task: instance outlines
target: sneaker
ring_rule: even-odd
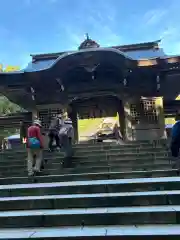
[[[41,171],[45,169],[44,163],[43,165],[42,163],[40,170]]]
[[[34,172],[30,173],[28,173],[28,177],[30,177],[30,178],[34,176]]]
[[[34,174],[34,176],[40,176],[42,172],[40,171],[35,171]]]
[[[57,152],[61,151],[61,149],[62,148],[58,147],[56,149]]]

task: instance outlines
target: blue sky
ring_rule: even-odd
[[[88,32],[90,37],[98,42],[102,46],[118,45],[157,40],[162,39],[162,46],[167,54],[180,54],[180,13],[179,15],[180,4],[180,0],[163,0],[159,1],[151,0],[1,0],[0,17],[0,61],[4,66],[9,65],[17,65],[24,67],[30,60],[30,53],[41,53],[56,52],[68,50],[75,50],[84,39],[85,33]]]

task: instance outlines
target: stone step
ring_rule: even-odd
[[[160,178],[149,178],[127,179],[120,179],[108,180],[104,179],[102,180],[80,181],[65,182],[45,183],[24,184],[4,185],[0,186],[0,197],[5,197],[28,196],[54,195],[67,194],[77,194],[100,193],[105,193],[128,192],[146,191],[171,190],[180,190],[180,177],[164,177]]]
[[[126,172],[133,171],[147,171],[158,170],[162,170],[162,167],[160,166],[158,167],[157,167],[149,169],[140,167],[138,168],[131,168],[123,169],[119,167],[114,168],[110,168],[106,167],[100,169],[102,170],[100,172],[104,172],[107,171],[112,172],[116,170],[117,171],[122,171]],[[82,171],[75,171],[72,169],[71,169],[67,171],[60,171],[62,172],[56,171],[55,169],[50,171],[45,171],[41,176],[53,175],[57,175],[61,173],[62,174],[76,174],[83,173],[85,174],[90,172],[90,171],[86,170]],[[20,173],[16,172],[13,172],[15,173],[1,175],[0,177],[3,178],[7,178],[11,177],[16,178],[23,177],[27,177],[27,172]],[[91,173],[95,173],[97,174],[97,168],[92,168],[91,171]],[[163,169],[167,171],[171,170],[168,166],[164,166],[164,168]],[[35,181],[36,181],[36,177],[35,180],[34,179],[34,177],[31,181]],[[99,175],[99,171],[98,173]]]
[[[54,153],[44,152],[44,158],[47,162],[41,176],[28,179],[26,170],[27,154],[25,150],[13,151],[6,151],[0,154],[0,239],[25,239],[29,238],[42,239],[66,239],[70,237],[76,238],[87,239],[93,236],[101,238],[105,237],[111,239],[124,239],[128,236],[138,240],[144,236],[150,235],[150,239],[160,239],[164,235],[170,237],[175,236],[180,234],[179,225],[179,218],[180,206],[179,202],[180,194],[180,177],[160,177],[177,175],[177,170],[173,170],[169,160],[169,154],[166,148],[160,143],[156,144],[148,142],[139,143],[135,142],[124,146],[120,146],[115,144],[83,144],[75,146],[75,156],[73,159],[73,167],[69,168],[63,168],[61,164],[63,153]]]
[[[73,155],[73,161],[78,162],[87,162],[85,163],[92,162],[100,162],[106,160],[112,160],[116,161],[123,160],[131,160],[142,159],[146,161],[148,159],[154,159],[167,158],[171,158],[171,155],[166,152],[159,152],[155,153],[149,153],[129,154],[118,154],[120,153],[114,154],[101,154],[82,156]],[[15,158],[7,159],[1,159],[0,162],[0,166],[12,164],[13,165],[25,164],[27,160],[27,156],[22,157],[24,158],[20,158],[17,156],[13,157]],[[42,158],[46,161],[53,162],[59,162],[63,160],[64,159],[64,155],[60,156],[57,155],[50,157],[45,156]]]
[[[143,206],[168,205],[178,205],[180,196],[180,190],[172,190],[168,191],[158,191],[136,192],[131,192],[109,193],[82,194],[69,194],[55,195],[33,196],[7,197],[0,197],[0,211],[8,210],[12,211],[13,210],[29,210],[52,209],[79,208],[87,208],[92,207],[90,208],[103,207],[120,207]]]
[[[73,155],[72,160],[72,161],[79,162],[83,162],[88,164],[88,162],[101,162],[105,160],[109,160],[116,161],[124,160],[128,161],[131,160],[142,159],[145,161],[149,159],[162,159],[167,158],[172,159],[171,155],[165,152],[158,152],[160,153],[155,153],[149,154],[151,153],[135,154],[114,154],[108,155],[108,154],[84,156],[79,156]],[[24,156],[26,157],[20,159],[19,157],[16,157],[12,159],[6,159],[0,160],[0,166],[12,164],[10,165],[20,165],[25,164],[27,160],[27,156]],[[64,158],[64,156],[60,156],[48,157],[44,156],[43,159],[48,162],[52,162],[56,163],[61,162]]]
[[[42,174],[49,175],[56,175],[62,173],[85,173],[94,172],[98,173],[107,171],[111,172],[116,171],[130,171],[155,170],[170,169],[173,167],[169,164],[168,160],[165,164],[165,162],[158,163],[154,162],[153,164],[151,163],[146,162],[142,163],[139,164],[135,163],[131,166],[128,162],[125,164],[117,163],[109,165],[108,164],[104,165],[97,166],[97,165],[84,166],[80,166],[69,168],[63,168],[61,164],[57,164],[56,167],[45,168],[42,173]],[[26,176],[27,172],[25,167],[22,168],[24,169],[19,169],[7,168],[3,169],[0,174],[0,177],[8,177],[13,176],[11,177],[20,176]]]
[[[0,239],[9,239],[7,240],[14,239],[23,240],[32,238],[35,239],[51,240],[54,239],[76,239],[89,240],[93,237],[97,239],[118,240],[116,239],[122,240],[126,239],[128,240],[143,239],[145,238],[149,240],[161,239],[168,240],[179,240],[180,229],[178,224],[151,224],[145,225],[131,225],[127,226],[121,225],[115,225],[109,226],[105,225],[99,226],[90,226],[84,227],[80,226],[72,227],[69,226],[65,227],[57,227],[29,228],[11,229],[13,228],[7,229],[0,229]]]
[[[73,157],[72,159],[72,163],[79,164],[93,165],[95,163],[102,164],[100,163],[107,162],[109,163],[114,162],[118,162],[123,163],[123,161],[126,162],[132,162],[132,163],[137,161],[141,162],[141,161],[145,162],[149,162],[156,161],[156,162],[163,161],[171,161],[171,157],[166,155],[159,156],[149,155],[145,156],[147,157],[138,156],[136,157],[132,156],[128,157],[118,156],[106,156],[99,158],[95,157],[87,158],[81,158]],[[0,161],[0,168],[7,168],[12,167],[10,168],[17,167],[15,166],[22,168],[20,167],[26,166],[27,162],[27,156],[25,159],[19,160]],[[63,158],[55,157],[53,158],[46,158],[42,159],[49,165],[50,164],[58,164],[62,162],[63,160]]]
[[[126,158],[121,157],[113,158],[105,158],[105,157],[101,159],[92,158],[87,160],[88,159],[84,159],[72,158],[72,167],[76,169],[77,168],[85,167],[104,166],[124,165],[133,166],[137,163],[138,164],[146,165],[147,164],[161,164],[165,163],[170,164],[174,162],[171,158],[165,156],[159,157],[153,157],[152,156],[145,158],[145,159],[141,157],[133,158],[132,157]],[[0,172],[4,171],[9,171],[17,169],[21,170],[22,169],[26,168],[27,164],[27,160],[23,160],[25,161],[16,161],[8,162],[6,165],[4,162],[0,162]],[[65,159],[44,159],[44,165],[47,169],[57,167],[62,169],[62,165],[61,165],[64,160]]]
[[[72,158],[72,163],[74,163],[76,167],[77,166],[100,166],[108,164],[108,165],[121,164],[126,164],[133,165],[131,164],[152,163],[169,163],[171,159],[165,156],[159,156],[155,157],[151,155],[145,158],[138,156],[135,159],[134,157],[124,158],[121,156],[117,156],[117,158],[113,158],[105,157],[101,159],[95,158],[85,159],[87,158]],[[26,168],[27,163],[27,159],[23,159],[25,160],[11,161],[7,161],[0,162],[0,172],[7,169],[11,168],[16,169],[24,169],[25,166]],[[59,166],[59,164],[64,160],[61,158],[56,158],[50,159],[45,158],[44,160],[46,164],[47,168],[54,166]]]
[[[179,224],[177,217],[180,213],[180,205],[173,205],[171,206],[156,206],[140,207],[118,207],[96,208],[57,209],[48,210],[48,209],[21,211],[0,212],[0,228],[27,228],[31,227],[36,228],[46,227],[75,226],[79,226],[81,225],[86,226],[117,225],[123,225],[146,224]]]
[[[132,152],[136,153],[140,151],[148,152],[159,151],[164,151],[165,148],[163,147],[159,147],[153,148],[149,146],[141,148],[142,147],[130,148],[124,148],[126,147],[121,148],[118,146],[115,148],[97,148],[93,149],[89,148],[78,149],[74,149],[74,152],[81,155],[86,154],[90,153],[88,152],[93,152],[97,153],[102,152]],[[21,151],[16,151],[18,152],[12,151],[11,150],[9,151],[2,152],[1,151],[0,156],[4,156],[11,157],[17,154],[21,156],[26,154],[26,152],[25,150]],[[44,154],[47,155],[53,155],[53,153],[50,152],[46,150],[44,150]],[[56,151],[55,150],[54,154],[55,154],[61,154]]]
[[[165,149],[168,147],[160,146],[156,146],[154,147],[150,145],[142,146],[136,145],[138,146],[132,145],[134,146],[118,145],[117,144],[112,146],[111,145],[103,146],[98,146],[98,145],[95,147],[89,147],[77,148],[73,146],[73,148],[76,152],[80,153],[96,151],[129,151],[148,150]],[[0,152],[0,154],[6,156],[6,155],[9,156],[16,154],[20,154],[19,155],[26,153],[26,149],[18,150],[13,149],[15,150],[5,150]],[[46,149],[44,150],[45,154],[52,154],[47,150]]]
[[[36,182],[42,183],[55,182],[76,181],[90,180],[115,179],[137,178],[165,177],[169,177],[176,176],[178,170],[174,169],[169,169],[171,170],[162,170],[142,171],[131,171],[121,172],[123,171],[117,172],[105,172],[95,173],[89,172],[89,173],[69,174],[55,175],[37,176],[35,179]],[[15,184],[27,183],[31,183],[33,181],[26,176],[24,177],[12,177],[0,178],[0,185]]]
[[[74,148],[76,149],[80,149],[91,148],[92,151],[92,149],[109,148],[128,148],[145,147],[149,146],[154,147],[160,146],[160,147],[164,146],[164,143],[159,143],[159,141],[155,141],[139,142],[134,141],[134,142],[125,143],[121,144],[117,144],[114,142],[109,142],[97,143],[91,144],[93,143],[80,144],[82,143],[73,145]],[[6,152],[20,152],[24,151],[25,147],[23,147],[19,149],[13,148],[15,149],[5,150],[3,151]],[[166,140],[165,143],[168,143]]]
[[[102,166],[108,164],[108,166],[113,166],[117,164],[119,165],[126,166],[126,165],[130,166],[139,165],[144,164],[142,165],[159,164],[163,164],[170,163],[170,160],[166,157],[153,158],[151,157],[151,158],[142,159],[144,158],[129,159],[125,159],[121,158],[115,159],[108,158],[100,161],[84,161],[74,162],[76,163],[78,167],[83,166],[83,167],[88,166]],[[57,164],[58,163],[53,163],[49,162],[49,163],[47,161],[47,165],[48,167],[48,163],[50,166],[56,166]]]
[[[128,147],[127,146],[123,147],[120,145],[115,145],[117,146],[107,148],[109,147],[93,148],[94,149],[88,148],[83,148],[81,149],[73,148],[75,152],[79,153],[80,155],[80,153],[85,154],[88,152],[97,152],[102,151],[109,152],[113,152],[117,151],[122,152],[129,152],[146,151],[157,151],[165,149],[167,149],[167,147],[159,146],[155,147],[149,146],[148,145],[143,147],[139,146],[133,147],[132,146]],[[46,150],[45,152],[47,152]]]
[[[129,153],[119,154],[121,153],[111,154],[94,154],[83,156],[79,156],[75,155],[75,158],[80,159],[82,159],[84,161],[88,161],[88,160],[92,161],[92,159],[107,159],[105,158],[112,159],[127,159],[127,160],[131,158],[132,159],[143,158],[143,159],[152,157],[155,158],[162,157],[166,157],[170,155],[166,152],[149,153],[145,152],[146,153],[141,153],[135,154]]]
[[[164,151],[165,152],[155,152],[150,153],[146,152],[134,153],[107,153],[99,153],[101,154],[95,153],[97,154],[92,153],[88,155],[81,156],[75,155],[73,156],[77,159],[80,159],[84,161],[92,161],[93,159],[97,159],[99,160],[108,158],[110,159],[114,159],[135,158],[133,159],[140,158],[140,157],[143,158],[151,157],[155,158],[159,157],[170,156],[170,154],[169,153]],[[4,163],[5,162],[22,161],[26,161],[27,157],[27,155],[25,155],[21,157],[17,155],[10,158],[2,158],[1,157],[0,162]],[[59,160],[64,158],[64,154],[58,154],[60,155],[48,156],[50,157],[44,156],[44,159],[54,159]]]
[[[92,154],[94,155],[95,154],[104,154],[102,153],[111,154],[131,154],[148,153],[154,153],[163,152],[167,152],[167,150],[163,148],[154,148],[156,149],[148,148],[144,149],[144,148],[142,149],[118,149],[104,150],[96,149],[98,150],[91,151],[87,149],[86,151],[74,151],[74,154],[80,156],[84,156]]]
[[[88,148],[91,151],[95,151],[99,149],[102,150],[114,150],[118,149],[122,150],[137,149],[146,149],[150,148],[153,149],[160,148],[164,148],[168,146],[168,144],[164,145],[154,145],[150,144],[144,145],[135,145],[117,144],[112,144],[114,145],[108,144],[107,145],[101,144],[94,144],[96,145],[84,146],[81,147],[77,145],[72,145],[73,149],[74,149],[79,152],[83,152],[87,150]],[[1,152],[5,154],[12,153],[21,153],[25,151],[26,149],[26,147],[20,150],[16,149],[2,150]],[[45,148],[44,150],[45,152],[49,152],[48,149]]]

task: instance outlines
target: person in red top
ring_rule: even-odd
[[[42,161],[43,143],[43,138],[41,132],[41,123],[39,120],[35,120],[32,126],[29,127],[27,133],[27,143],[28,161],[27,166],[28,174],[29,176],[33,176],[35,174],[40,172],[41,165]],[[33,147],[31,141],[33,139],[35,141],[37,146],[35,147]],[[34,155],[35,157],[35,166],[33,170]]]

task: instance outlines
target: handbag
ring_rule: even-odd
[[[28,139],[29,147],[29,148],[33,149],[37,149],[40,148],[40,141],[36,138],[30,138]]]

